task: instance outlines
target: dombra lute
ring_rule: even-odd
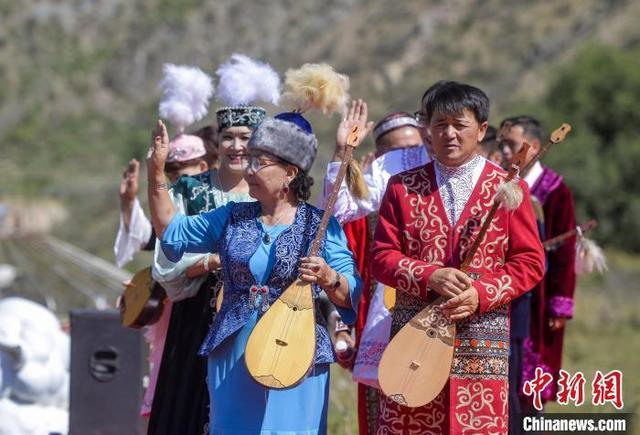
[[[162,314],[166,295],[164,289],[152,279],[151,272],[151,268],[148,267],[136,273],[129,282],[125,284],[125,289],[122,296],[118,302],[123,326],[131,328],[138,329],[157,322]]]
[[[392,287],[384,285],[383,290],[383,299],[384,305],[390,312],[394,308],[396,300],[396,289]]]
[[[245,351],[245,362],[249,373],[257,382],[267,387],[279,389],[292,387],[301,382],[312,367],[315,355],[316,344],[314,298],[311,284],[298,279],[283,292],[257,323],[248,340]],[[321,223],[312,244],[309,256],[316,256],[325,234],[329,219],[333,213],[333,208],[353,150],[353,145],[358,138],[359,130],[358,126],[354,126],[348,137],[346,151],[332,191],[328,199]]]
[[[456,325],[441,311],[441,305],[448,299],[439,297],[419,312],[393,337],[384,352],[379,365],[379,382],[384,394],[399,404],[409,407],[420,407],[433,401],[443,389],[449,377],[453,360],[456,335]],[[493,204],[472,246],[468,252],[460,268],[474,280],[480,277],[476,274],[469,272],[469,266],[483,239],[500,205],[495,199]],[[521,150],[517,153],[504,183],[508,183],[516,177],[522,164],[525,160],[529,145],[525,143]]]

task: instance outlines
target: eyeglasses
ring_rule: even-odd
[[[255,173],[266,167],[281,163],[279,161],[267,159],[261,156],[249,156],[245,158],[247,158],[248,164],[247,169],[249,169]]]

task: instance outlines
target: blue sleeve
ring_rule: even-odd
[[[346,308],[335,306],[341,317],[343,322],[347,324],[354,324],[356,320],[357,312],[363,284],[362,280],[359,274],[352,254],[348,247],[346,236],[337,220],[331,216],[326,232],[324,250],[324,257],[330,267],[337,271],[347,279],[349,286],[349,291],[352,308]]]
[[[181,213],[176,213],[164,232],[161,241],[161,247],[165,255],[170,261],[175,262],[179,261],[185,252],[200,253],[213,252],[216,244],[228,219],[231,209],[234,203],[230,201],[227,205],[208,212],[192,216],[186,216]]]

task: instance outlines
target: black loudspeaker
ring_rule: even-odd
[[[140,330],[127,329],[121,325],[120,313],[116,310],[99,311],[95,310],[75,310],[70,312],[71,328],[71,336],[69,430],[70,435],[135,435],[144,433],[144,421],[139,415],[144,392],[142,382],[148,371],[146,346]]]

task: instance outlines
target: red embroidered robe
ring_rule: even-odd
[[[544,256],[526,184],[520,181],[524,196],[521,206],[514,211],[499,210],[472,263],[471,271],[481,274],[474,284],[479,294],[479,312],[458,323],[454,357],[450,378],[440,395],[431,403],[419,408],[404,407],[381,396],[378,434],[406,434],[508,433],[508,409],[509,301],[534,287],[544,274]],[[408,322],[410,318],[439,295],[427,288],[428,278],[440,267],[459,267],[493,201],[494,195],[506,172],[485,161],[482,172],[455,226],[451,226],[437,186],[433,163],[391,177],[381,207],[374,240],[370,271],[376,279],[399,290],[393,315],[392,335]]]

